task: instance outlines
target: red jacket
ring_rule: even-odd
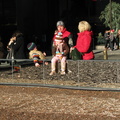
[[[74,46],[79,52],[83,53],[82,58],[83,60],[87,60],[94,59],[94,54],[92,50],[92,45],[91,47],[92,43],[92,35],[93,35],[92,31],[83,31],[85,32],[78,33],[78,38],[77,39],[76,46]]]

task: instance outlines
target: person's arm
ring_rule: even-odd
[[[39,57],[41,60],[45,59],[45,55],[40,51],[38,51]]]
[[[69,52],[69,48],[67,44],[64,44],[63,48],[64,50],[63,56],[66,56]]]
[[[71,33],[68,37],[69,40],[68,41],[69,46],[71,47],[75,46],[73,44],[73,39]]]
[[[18,37],[17,39],[16,37],[16,42],[11,45],[14,50],[15,51],[19,49],[22,44],[24,44],[24,40],[23,37]]]
[[[10,38],[10,40],[7,46],[7,47],[9,50],[14,42],[15,42],[16,38],[17,37],[14,37]]]

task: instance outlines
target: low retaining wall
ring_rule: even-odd
[[[67,63],[67,67],[70,72],[69,72],[65,75],[60,75],[59,71],[60,69],[60,63],[58,63],[58,73],[55,75],[51,76],[49,75],[51,68],[51,64],[50,62],[48,66],[40,64],[42,65],[38,68],[33,65],[34,64],[30,65],[23,65],[22,64],[20,73],[13,73],[12,75],[11,68],[7,69],[4,69],[0,68],[0,79],[12,78],[17,80],[18,78],[21,79],[38,80],[58,80],[69,81],[84,82],[104,83],[120,83],[120,61],[116,61],[100,60],[94,61],[96,60],[82,61],[84,60],[76,61],[68,60]]]

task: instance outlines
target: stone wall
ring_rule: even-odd
[[[21,65],[21,68],[20,73],[13,73],[12,75],[12,68],[0,68],[0,79],[13,78],[17,80],[18,78],[24,80],[22,79],[37,80],[60,80],[67,81],[84,82],[102,83],[120,83],[120,61],[116,61],[100,60],[95,61],[97,60],[84,61],[80,60],[81,61],[74,61],[71,60],[67,61],[67,67],[69,72],[65,75],[60,75],[60,63],[58,63],[58,73],[52,76],[49,75],[51,69],[51,65],[50,61],[49,64],[47,66],[42,64],[41,65],[40,67],[35,67],[34,64],[25,65]]]

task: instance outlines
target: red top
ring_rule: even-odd
[[[77,39],[76,46],[74,46],[79,52],[83,53],[83,57],[82,55],[83,59],[84,60],[89,60],[94,58],[94,54],[92,50],[91,43],[92,45],[92,38],[93,32],[91,31],[83,31],[85,32],[78,33],[78,38]]]

